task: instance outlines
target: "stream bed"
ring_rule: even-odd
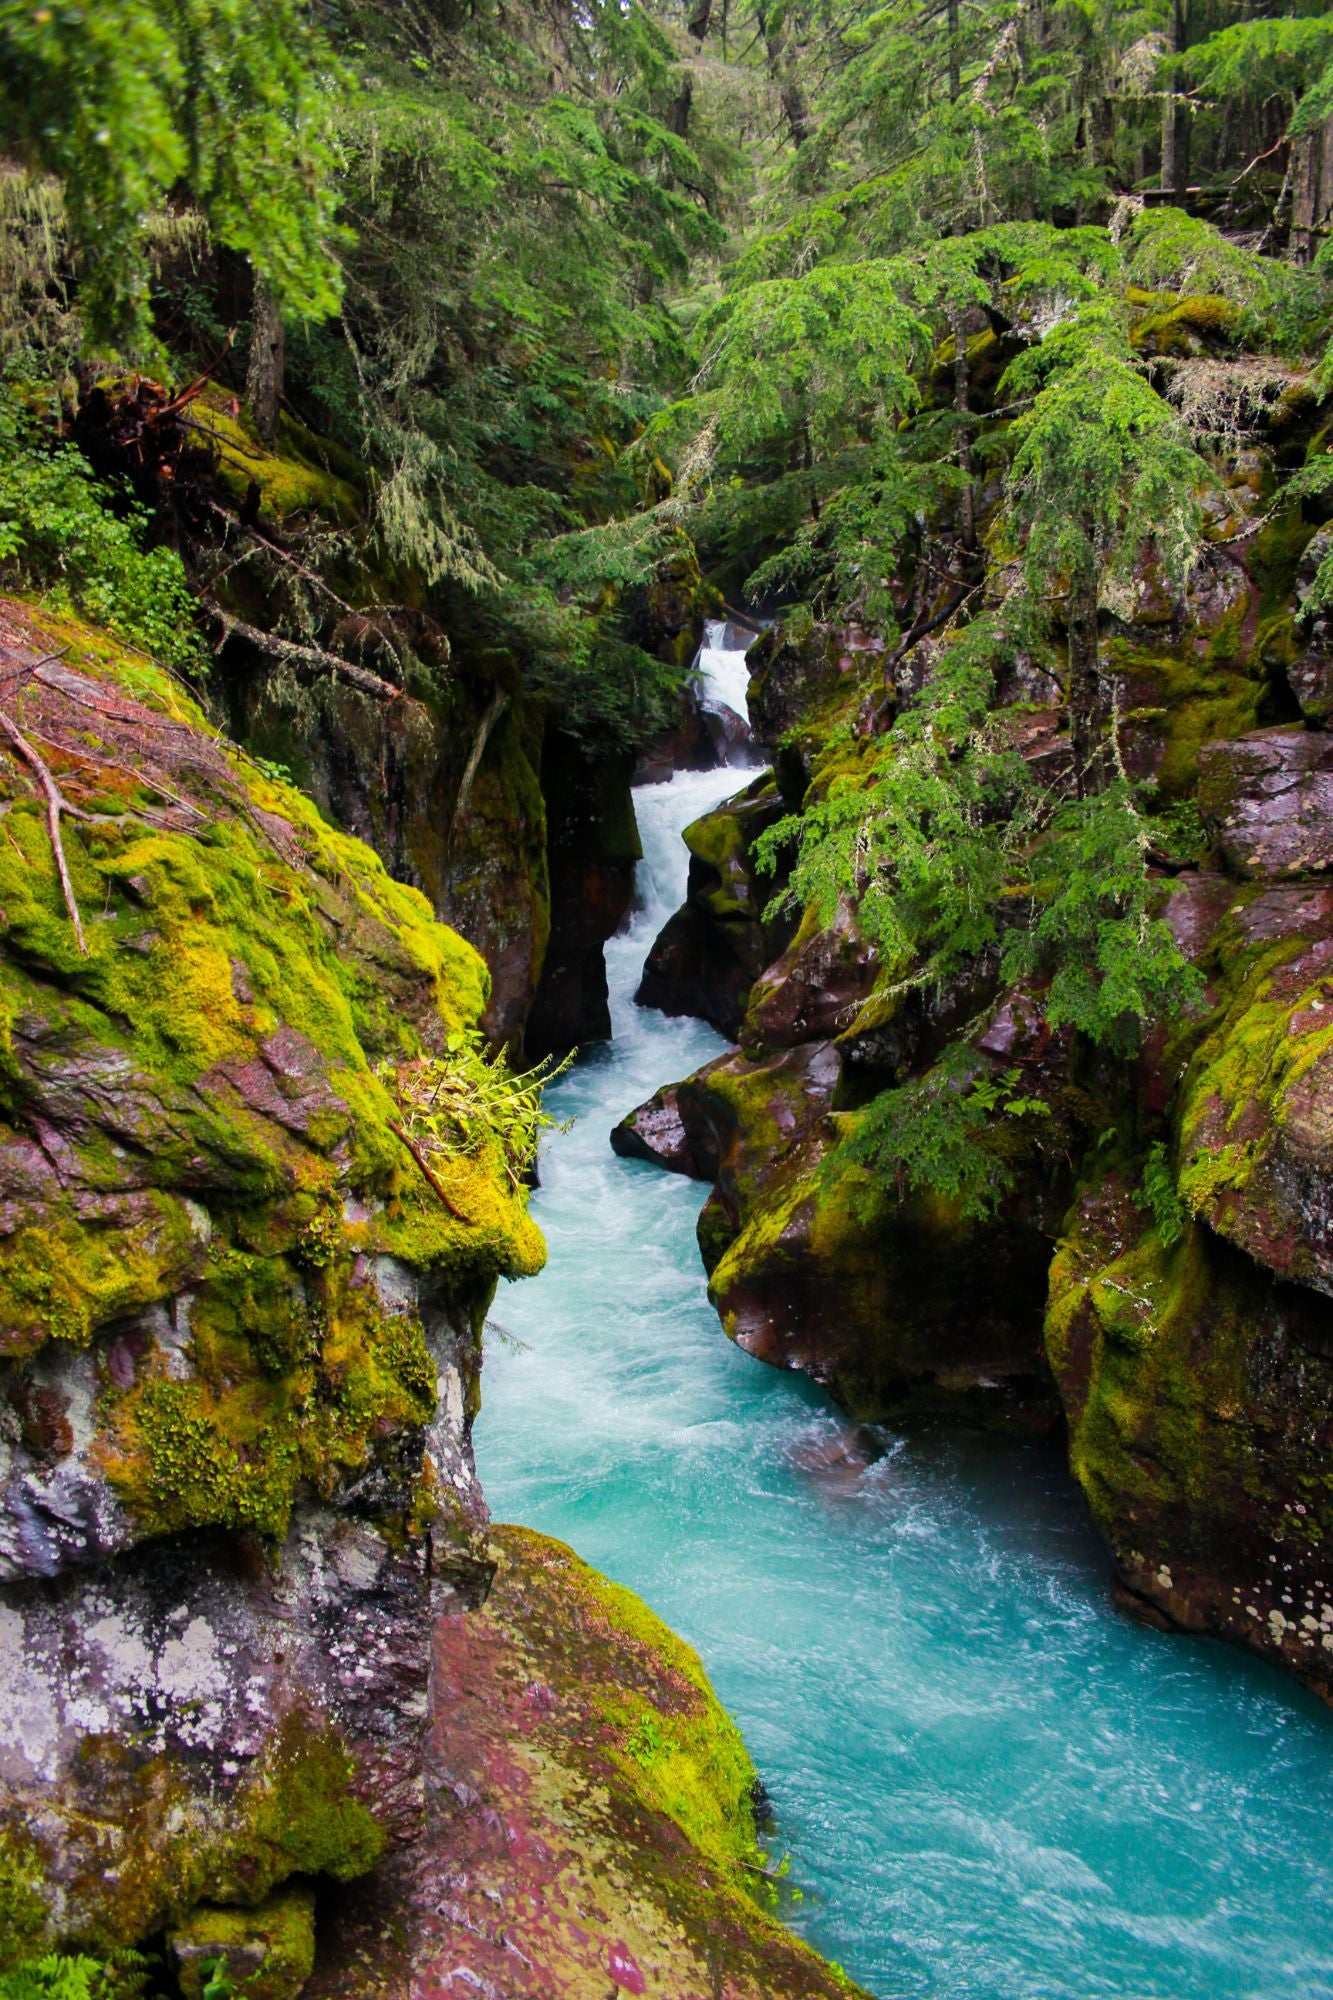
[[[550,1093],[548,1107],[574,1127],[547,1140],[533,1210],[550,1246],[546,1272],[497,1298],[475,1444],[492,1514],[549,1532],[638,1594],[696,1647],[752,1750],[777,1815],[770,1844],[804,1894],[783,1915],[882,2000],[1233,2000],[1333,2000],[1333,1715],[1273,1670],[1213,1643],[1140,1631],[1110,1608],[1108,1562],[1057,1449],[941,1430],[901,1437],[851,1426],[812,1384],[757,1363],[727,1342],[707,1298],[693,1229],[705,1188],[610,1152],[608,1130],[626,1111],[723,1050],[711,1029],[633,1006],[642,958],[686,888],[682,827],[743,784],[743,772],[686,773],[635,794],[644,849],[635,919],[606,949],[615,1040],[591,1050]]]

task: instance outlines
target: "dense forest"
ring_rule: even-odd
[[[641,999],[711,1020],[736,1048],[623,1124],[615,1146],[713,1183],[698,1238],[725,1331],[759,1357],[806,1370],[867,1424],[929,1416],[1059,1434],[1138,1615],[1235,1640],[1333,1697],[1333,1606],[1321,1609],[1333,1412],[1333,1057],[1321,1024],[1333,810],[1333,11],[1244,0],[510,0],[0,0],[0,1639],[18,1721],[0,1709],[0,1997],[406,1995],[413,1973],[329,1933],[322,1885],[357,1881],[416,1840],[431,1608],[442,1589],[479,1618],[499,1563],[490,1645],[575,1689],[588,1783],[611,1783],[650,1887],[693,1952],[648,1991],[703,1995],[832,1994],[852,1986],[787,1934],[749,1800],[754,1771],[693,1656],[623,1593],[522,1538],[489,1543],[469,1445],[490,1295],[543,1262],[528,1203],[548,1077],[610,1028],[603,949],[629,911],[639,850],[630,780],[716,759],[691,670],[709,619],[750,640],[750,726],[765,757],[739,798],[689,827],[690,896],[650,954]],[[352,1581],[372,1530],[384,1563],[363,1634]],[[221,1651],[204,1667],[183,1638],[216,1614]]]

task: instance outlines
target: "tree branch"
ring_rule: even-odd
[[[346,678],[350,684],[384,699],[400,700],[404,690],[364,668],[318,646],[285,639],[265,632],[215,607],[209,607],[210,613],[223,627],[224,639],[235,635],[262,652],[289,664],[310,667]]]
[[[466,1226],[472,1226],[470,1220],[453,1202],[430,1166],[422,1151],[400,1124],[390,1121],[389,1129],[404,1144],[430,1186],[450,1215]]]
[[[90,956],[69,871],[60,830],[60,814],[65,810],[75,817],[82,816],[64,798],[46,763],[9,716],[0,709],[0,727],[15,751],[36,776],[46,800],[48,828],[65,904],[75,935],[80,954],[86,958]]]

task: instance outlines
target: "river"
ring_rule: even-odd
[[[638,1009],[632,998],[652,938],[684,894],[687,860],[680,830],[744,781],[729,770],[686,774],[635,794],[644,849],[637,914],[607,950],[614,1041],[590,1050],[547,1100],[573,1128],[547,1140],[533,1210],[550,1246],[547,1270],[497,1299],[475,1447],[492,1513],[551,1533],[644,1598],[697,1648],[759,1765],[802,1899],[787,1919],[883,2000],[1333,2000],[1333,1910],[1330,1823],[1333,1716],[1271,1669],[1213,1643],[1140,1631],[1110,1608],[1108,1562],[1057,1451],[946,1430],[870,1437],[847,1423],[812,1384],[757,1363],[728,1343],[708,1302],[693,1231],[704,1188],[611,1153],[608,1130],[629,1109],[725,1046],[707,1026]],[[718,686],[738,686],[736,659],[712,662]]]

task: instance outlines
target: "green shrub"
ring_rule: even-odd
[[[34,419],[12,398],[0,394],[0,578],[11,587],[39,591],[94,622],[104,624],[169,664],[199,668],[202,657],[194,625],[194,605],[179,556],[167,548],[145,546],[149,519],[146,509],[126,503],[96,479],[81,454],[73,446],[47,443]]]

